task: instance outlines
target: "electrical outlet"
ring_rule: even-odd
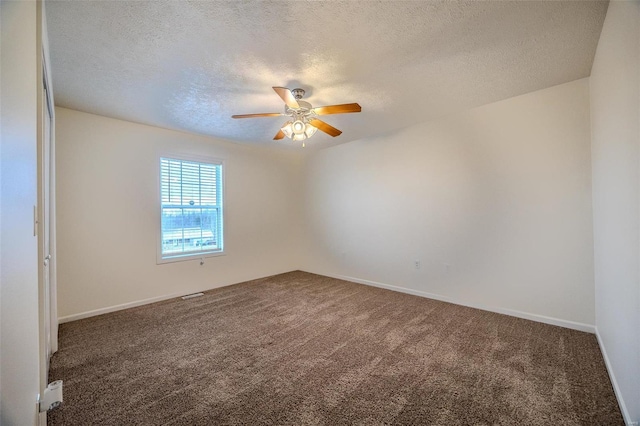
[[[415,269],[420,269],[421,267],[421,261],[417,260],[416,259],[414,263],[415,265]]]

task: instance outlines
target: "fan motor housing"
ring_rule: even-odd
[[[286,115],[290,115],[299,114],[308,115],[312,108],[313,108],[311,104],[305,101],[300,100],[296,101],[298,102],[299,107],[298,109],[290,108],[289,106],[285,105],[285,107],[284,107]]]

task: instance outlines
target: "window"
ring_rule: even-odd
[[[159,261],[164,262],[223,253],[223,233],[222,182],[223,166],[221,161],[207,160],[205,162],[163,157],[160,161],[161,234],[159,253]]]

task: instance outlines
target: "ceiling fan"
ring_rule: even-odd
[[[298,88],[291,90],[284,87],[273,87],[274,91],[280,96],[285,103],[284,113],[262,113],[252,114],[232,115],[233,119],[242,118],[271,117],[280,116],[287,116],[291,119],[286,122],[273,139],[278,140],[288,137],[295,141],[303,141],[309,138],[319,129],[333,137],[339,136],[342,132],[334,127],[316,117],[322,115],[362,112],[359,104],[355,103],[317,107],[314,107],[308,102],[301,100],[305,93],[303,89]]]

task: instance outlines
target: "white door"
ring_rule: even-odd
[[[50,266],[52,257],[51,252],[51,173],[52,110],[49,101],[49,94],[45,78],[43,89],[43,119],[44,137],[42,153],[42,208],[42,232],[41,236],[43,244],[43,248],[44,258],[43,262],[44,306],[44,317],[45,345],[46,372],[48,375],[49,367],[49,360],[52,354],[51,342],[52,338],[51,315],[51,270]]]
[[[43,368],[44,366],[43,378],[46,383],[49,369],[49,360],[52,354],[57,351],[58,343],[57,339],[58,327],[57,315],[55,243],[55,162],[54,113],[52,96],[47,78],[46,63],[43,57],[42,127],[42,142],[40,148],[40,199],[41,207],[38,212],[40,225],[38,231],[42,257],[42,263],[41,316],[43,335],[42,355],[44,359]]]
[[[51,74],[48,68],[46,25],[44,17],[44,1],[38,1],[36,7],[38,19],[42,26],[42,44],[40,76],[43,87],[38,95],[38,184],[38,204],[35,217],[37,226],[39,271],[38,288],[39,298],[38,305],[40,327],[39,338],[39,346],[40,398],[46,393],[47,384],[49,379],[50,359],[53,353],[57,351],[57,337],[58,329],[57,312],[56,279],[55,186],[55,114],[53,98],[51,91]],[[40,412],[37,423],[42,426],[46,426],[46,412]]]

